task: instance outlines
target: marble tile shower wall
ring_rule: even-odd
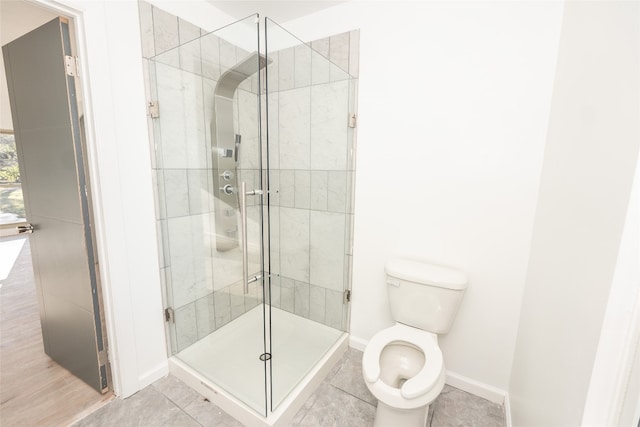
[[[271,63],[267,68],[269,95],[269,150],[271,205],[271,241],[272,305],[339,329],[346,330],[348,325],[348,306],[344,304],[344,289],[350,288],[353,209],[354,161],[354,131],[348,126],[350,113],[355,113],[355,92],[357,84],[359,31],[352,31],[312,42],[310,46],[300,45],[270,54]]]
[[[271,270],[273,274],[271,302],[275,306],[337,328],[346,329],[347,308],[343,304],[343,286],[350,281],[353,168],[353,130],[346,126],[348,113],[356,108],[347,99],[354,99],[355,82],[345,72],[357,75],[357,31],[313,42],[314,52],[304,46],[283,50],[274,55],[269,70],[271,198]],[[157,228],[160,242],[160,262],[166,304],[174,308],[175,322],[170,327],[171,352],[179,351],[261,303],[263,292],[253,283],[247,296],[242,293],[242,284],[233,279],[242,276],[239,255],[233,252],[216,252],[213,237],[215,231],[210,132],[214,89],[219,75],[249,53],[226,41],[204,31],[181,19],[145,2],[139,2],[147,99],[159,101],[161,118],[149,119],[156,193]],[[259,165],[257,153],[259,140],[256,101],[258,82],[255,75],[239,86],[234,103],[236,132],[242,135],[240,178],[259,187]],[[259,207],[249,206],[249,240],[257,243],[259,234]],[[259,271],[259,249],[254,245],[250,249],[250,271]],[[333,60],[339,67],[333,65],[320,55]],[[328,150],[318,150],[326,143]]]
[[[262,295],[255,283],[250,286],[249,293],[245,295],[237,278],[241,277],[242,267],[238,251],[220,252],[215,250],[215,227],[211,149],[211,123],[214,89],[221,74],[246,56],[248,52],[179,18],[145,2],[139,2],[143,57],[148,100],[157,100],[160,106],[160,118],[149,118],[156,196],[156,217],[160,248],[160,265],[166,304],[174,309],[175,322],[170,324],[171,352],[179,351],[261,303]],[[239,178],[258,186],[259,175],[257,154],[253,160],[248,153],[258,151],[257,76],[241,83],[234,100],[234,131],[242,135],[241,168],[238,172]],[[258,206],[253,205],[248,208],[250,242],[259,241]],[[251,273],[260,269],[258,246],[254,244],[249,252]]]

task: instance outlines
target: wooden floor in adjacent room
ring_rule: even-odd
[[[0,282],[0,425],[4,427],[15,426],[67,426],[111,400],[111,393],[102,395],[67,371],[51,359],[44,353],[36,292],[32,269],[28,238],[20,237],[0,239],[0,245],[10,240],[25,239],[23,248],[7,278]]]

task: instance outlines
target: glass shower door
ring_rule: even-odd
[[[273,411],[317,364],[348,327],[348,304],[346,293],[350,286],[353,162],[353,128],[349,126],[354,107],[354,81],[346,70],[329,59],[329,38],[307,44],[297,38],[276,23],[265,18],[266,78],[265,124],[268,155],[265,161],[268,165],[269,189],[268,220],[270,235],[266,270],[269,274],[270,342],[273,357],[271,361],[271,405]],[[340,37],[334,39],[334,52],[346,52],[348,57],[349,40],[347,32],[346,42]],[[315,42],[319,50],[313,48]]]
[[[161,233],[163,240],[163,268],[168,310],[171,354],[259,413],[266,416],[266,337],[263,301],[263,197],[259,70],[265,67],[266,59],[258,53],[258,17],[254,15],[208,34],[200,36],[151,58],[150,69],[153,79],[152,95],[157,101],[154,129],[156,144],[156,171]]]

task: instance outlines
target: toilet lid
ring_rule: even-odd
[[[407,399],[412,399],[427,393],[439,379],[443,368],[443,360],[441,351],[434,336],[430,332],[400,324],[385,329],[376,334],[368,344],[363,355],[363,371],[366,381],[373,383],[379,381],[380,373],[380,354],[387,345],[394,342],[406,342],[416,347],[422,351],[425,357],[425,362],[420,372],[405,382],[400,389],[401,395]]]

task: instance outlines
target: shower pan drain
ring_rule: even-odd
[[[269,353],[264,353],[259,356],[259,359],[262,361],[270,360],[271,358],[271,354]]]

